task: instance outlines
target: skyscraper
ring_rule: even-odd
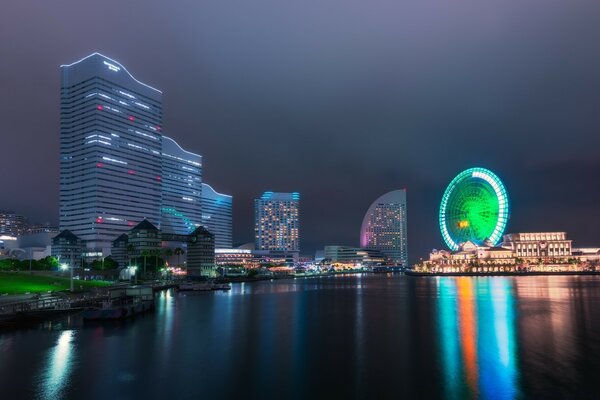
[[[202,225],[206,227],[214,236],[215,248],[219,249],[223,248],[230,249],[232,246],[232,196],[216,192],[210,185],[202,182]]]
[[[162,141],[162,200],[160,229],[165,233],[171,233],[184,235],[192,233],[202,222],[202,185],[201,181],[202,167],[202,159],[200,155],[192,153],[183,149],[171,138],[163,136]]]
[[[60,162],[60,230],[68,229],[87,243],[88,248],[110,251],[110,242],[145,218],[157,226],[160,222],[162,183],[161,157],[162,143],[162,92],[137,80],[118,62],[96,52],[78,61],[61,67]]]
[[[256,250],[282,251],[288,251],[299,252],[299,202],[300,198],[299,193],[283,193],[265,192],[260,198],[255,200],[255,244]]]
[[[15,213],[10,211],[0,211],[0,235],[5,235],[12,236],[16,237],[21,236],[27,232],[28,225],[27,220],[24,216]]]
[[[404,266],[408,266],[407,245],[407,211],[406,190],[402,189],[389,192],[379,197],[372,203],[364,217],[362,224],[360,238],[360,245],[365,248],[378,250],[386,256],[395,264]]]

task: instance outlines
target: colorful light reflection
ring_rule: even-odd
[[[438,280],[440,292],[438,308],[440,333],[439,337],[443,363],[442,370],[443,375],[444,397],[452,399],[472,398],[509,399],[517,397],[517,357],[515,325],[515,308],[512,289],[512,282],[506,278],[475,278],[463,277],[459,278],[443,277]]]

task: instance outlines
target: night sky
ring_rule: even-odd
[[[0,11],[0,164],[1,178],[0,209],[11,209],[29,216],[33,221],[58,223],[59,113],[59,64],[70,63],[96,50],[121,62],[136,78],[164,91],[164,132],[204,158],[204,180],[219,191],[234,195],[234,243],[253,241],[253,200],[264,190],[301,192],[301,253],[309,254],[326,244],[358,245],[361,220],[371,202],[388,190],[408,189],[409,254],[412,261],[426,256],[431,248],[444,246],[437,224],[438,205],[446,185],[461,170],[474,166],[488,167],[500,176],[509,191],[513,210],[507,231],[567,231],[576,246],[600,245],[600,2],[572,0],[433,1],[425,0],[318,0],[94,1],[4,1]]]

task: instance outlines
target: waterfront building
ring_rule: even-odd
[[[85,241],[90,251],[102,251],[105,255],[110,251],[111,242],[138,222],[145,219],[157,226],[160,222],[160,214],[162,190],[162,92],[134,78],[122,64],[98,53],[94,53],[74,63],[61,66],[60,153],[60,230],[68,230]]]
[[[583,262],[594,262],[599,265],[600,261],[600,247],[587,247],[585,248],[572,248],[572,255],[577,258]]]
[[[202,222],[202,168],[202,156],[185,150],[169,137],[162,136],[162,197],[160,229],[164,233],[187,235],[194,231]]]
[[[204,227],[200,226],[188,236],[187,253],[187,267],[188,275],[195,276],[216,277],[215,254],[215,238],[213,234]]]
[[[73,267],[79,266],[84,249],[83,243],[81,239],[70,231],[68,230],[64,230],[52,239],[51,252],[52,256],[57,257],[60,263],[65,263],[69,264],[73,262],[72,268]]]
[[[265,192],[260,198],[255,200],[255,246],[256,250],[299,252],[299,204],[300,198],[299,193],[295,192],[291,193],[285,193]]]
[[[27,219],[23,216],[10,211],[0,211],[0,236],[6,235],[7,236],[18,237],[26,233],[28,228],[28,224]]]
[[[462,243],[457,251],[439,250],[433,250],[428,260],[418,263],[415,267],[415,271],[434,272],[511,272],[526,271],[545,272],[578,271],[594,270],[600,266],[600,249],[591,248],[587,249],[575,249],[571,247],[572,241],[568,239],[565,232],[536,232],[532,233],[515,233],[504,235],[500,246],[494,246],[491,241],[487,240],[480,244],[470,241]]]
[[[130,230],[128,240],[128,245],[131,245],[131,254],[136,257],[142,256],[144,254],[161,248],[161,233],[159,229],[148,220],[145,219]]]
[[[558,257],[562,258],[571,256],[572,241],[566,239],[566,232],[542,232],[540,233],[517,233],[504,235],[503,246],[511,249],[515,256],[524,259],[535,258]]]
[[[215,249],[230,249],[232,246],[232,196],[216,192],[210,185],[202,182],[202,225],[206,227],[215,237]]]
[[[324,261],[327,261],[331,263],[350,264],[366,266],[380,265],[385,263],[386,259],[385,255],[378,250],[352,247],[348,246],[331,245],[324,247]]]
[[[283,266],[292,267],[299,263],[299,251],[271,250],[253,250],[252,253],[255,259],[255,263],[259,266],[269,267],[274,266]]]
[[[129,242],[129,236],[124,233],[112,242],[111,251],[111,258],[117,263],[119,268],[123,268],[127,265],[130,258],[130,254],[128,250]]]
[[[225,249],[215,249],[215,262],[217,266],[227,266],[229,265],[242,266],[246,268],[252,268],[258,266],[258,263],[256,263],[252,250],[235,248],[233,249]]]
[[[377,250],[386,256],[392,264],[406,266],[408,266],[407,237],[407,208],[406,189],[390,191],[376,199],[371,205],[364,216],[361,228],[360,237],[360,246],[363,248]]]

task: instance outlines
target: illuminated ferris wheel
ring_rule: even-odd
[[[505,229],[509,215],[509,202],[506,190],[500,179],[492,172],[483,168],[470,168],[457,175],[450,183],[446,189],[441,202],[439,214],[439,222],[442,235],[444,240],[451,250],[457,251],[461,243],[469,241],[480,244],[488,240],[494,245],[499,242]]]

